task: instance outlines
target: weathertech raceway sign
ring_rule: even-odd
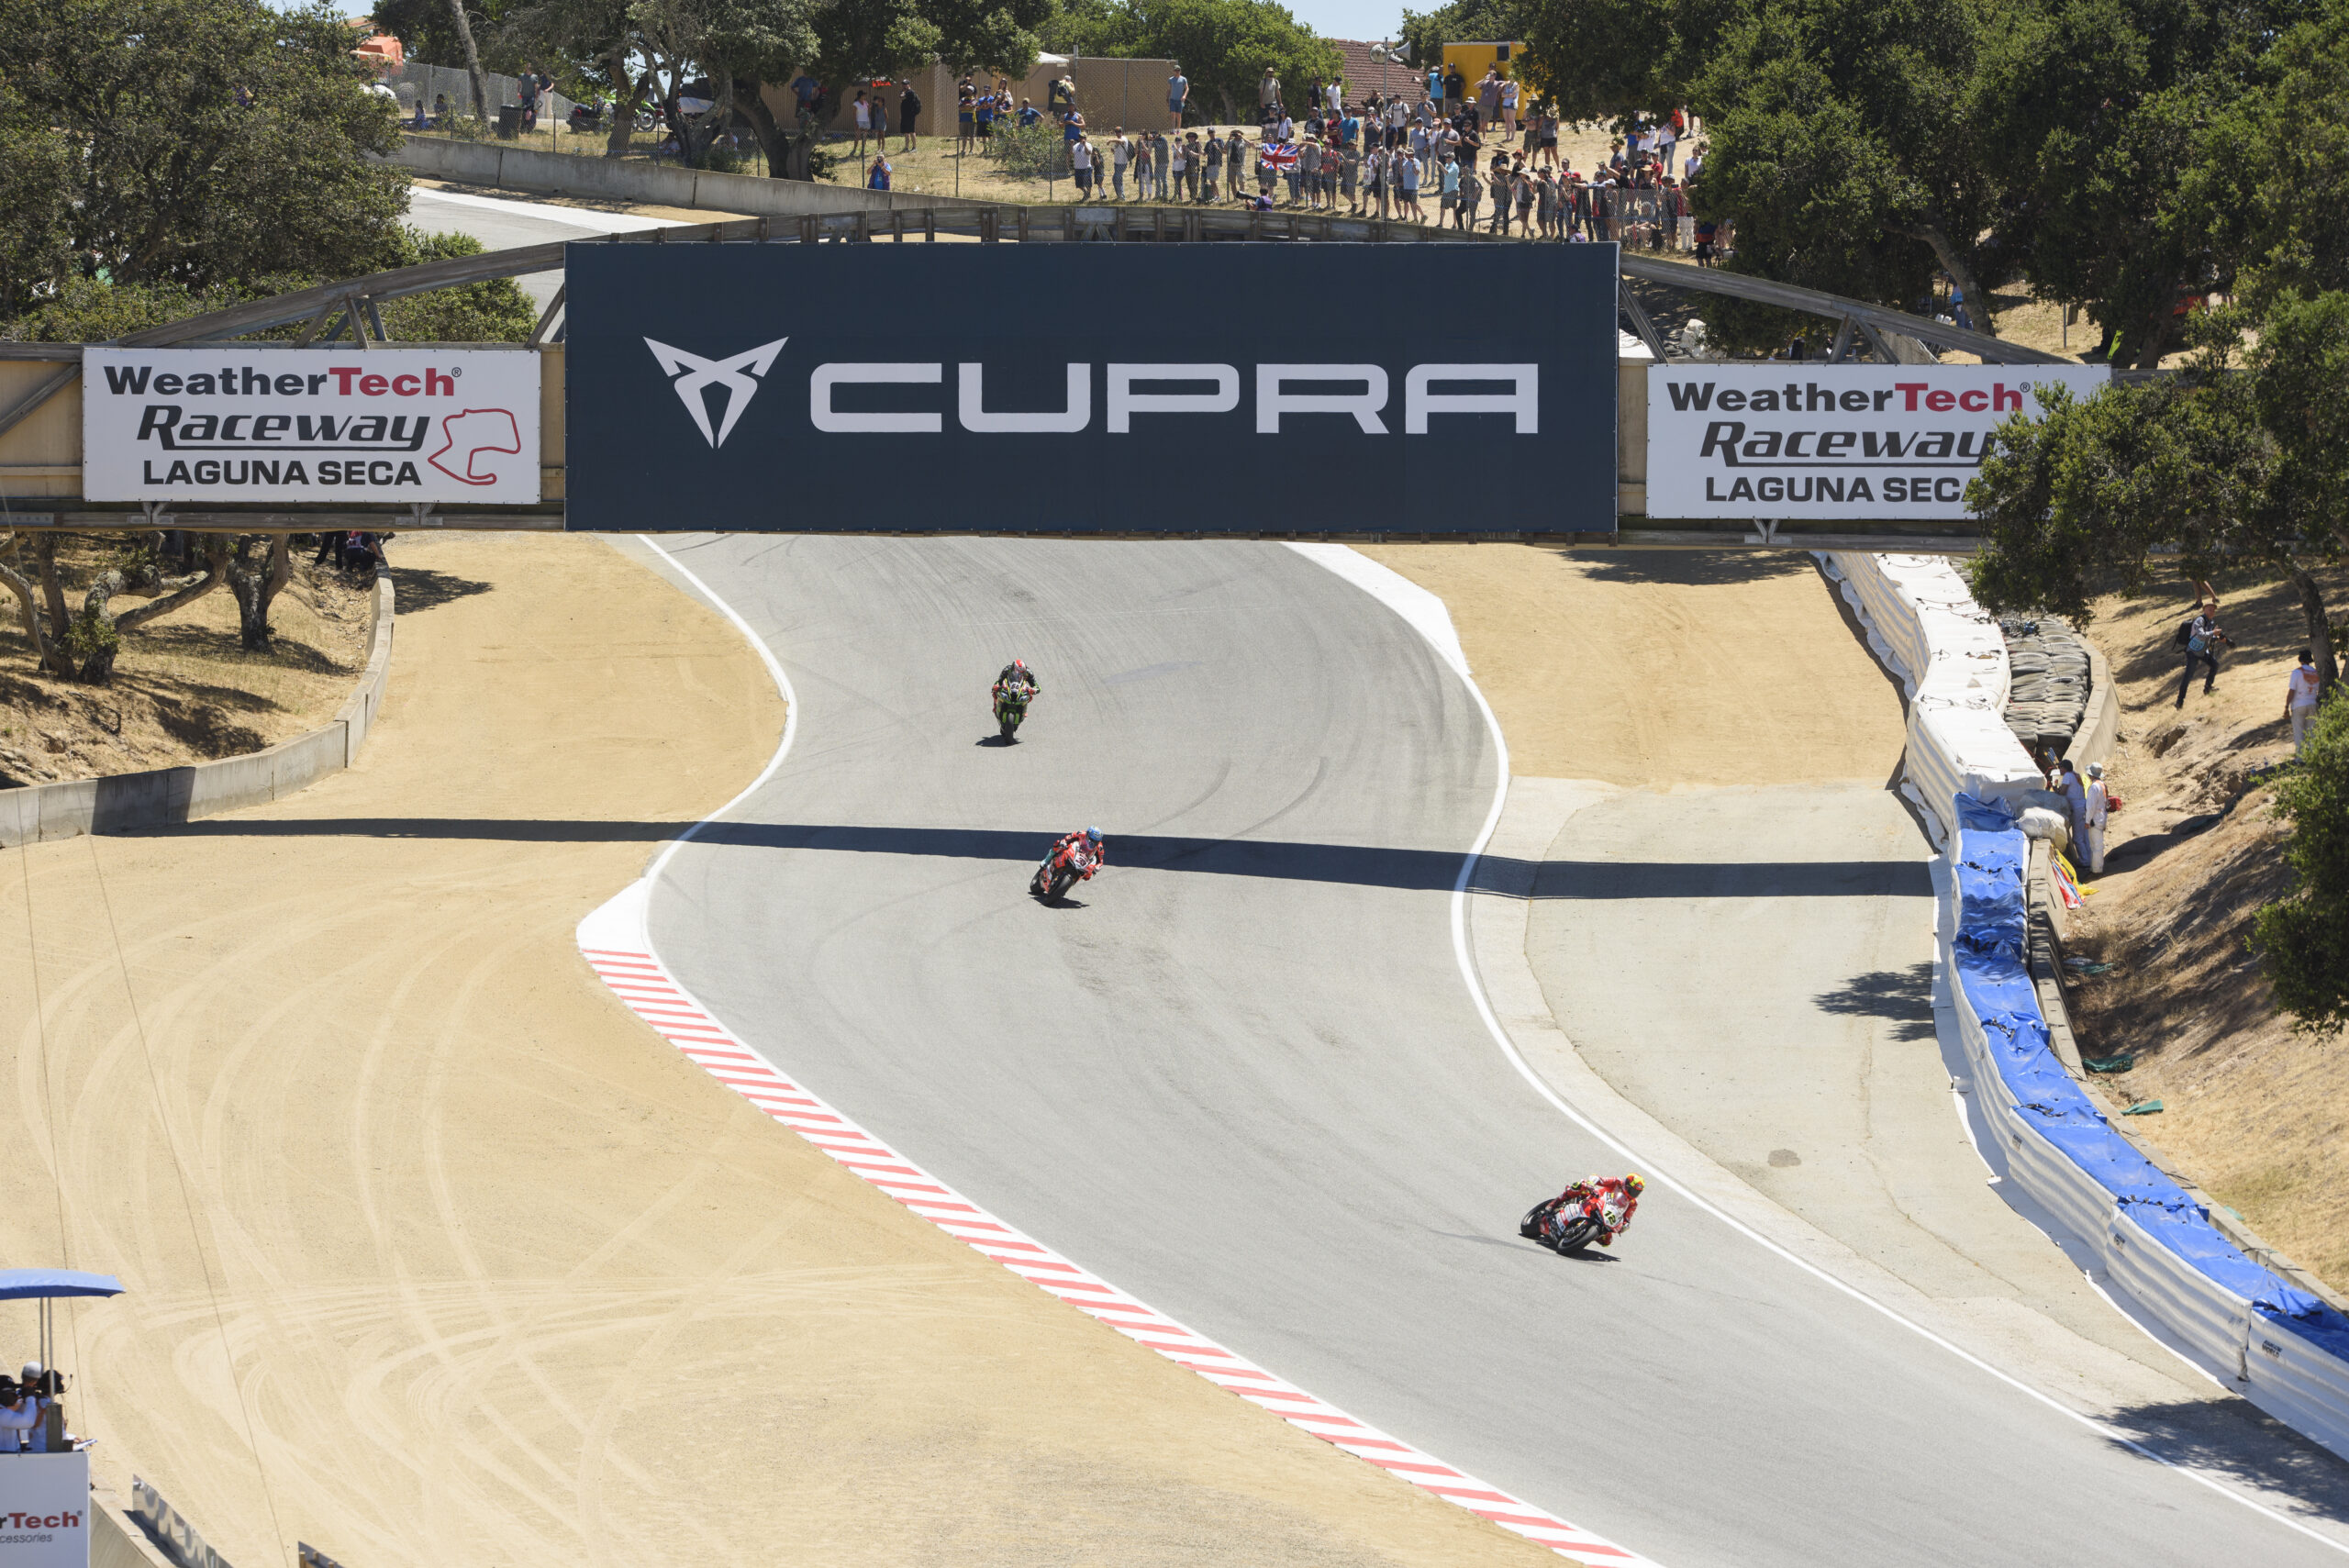
[[[1649,371],[1647,516],[1652,518],[1727,517],[1918,520],[1965,519],[1964,491],[1981,465],[1992,429],[2015,413],[2043,413],[2038,388],[2061,383],[2082,401],[2108,383],[2106,368],[2077,365],[1848,366],[1784,361],[1768,363],[1661,365]]]
[[[88,1568],[91,1554],[89,1455],[84,1450],[58,1453],[11,1454],[0,1467],[0,1568]]]
[[[530,505],[540,499],[540,358],[534,351],[427,349],[339,350],[218,348],[141,350],[87,349],[83,367],[84,495],[96,501]]]
[[[1347,246],[1237,242],[1200,244],[569,246],[566,265],[567,527],[604,532],[682,525],[740,530],[1205,534],[1611,530],[1615,521],[1615,248]]]

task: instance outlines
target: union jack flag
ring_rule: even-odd
[[[1292,143],[1284,142],[1264,146],[1260,150],[1260,158],[1264,166],[1277,173],[1285,172],[1297,165],[1299,150]]]

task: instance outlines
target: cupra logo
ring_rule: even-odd
[[[671,381],[671,384],[713,450],[722,445],[749,404],[786,339],[777,339],[720,361],[705,359],[647,338],[644,341]],[[705,395],[712,386],[722,388],[727,395],[722,415],[714,432]]]

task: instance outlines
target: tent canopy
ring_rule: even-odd
[[[113,1296],[123,1293],[124,1287],[115,1276],[67,1270],[47,1269],[0,1270],[0,1300],[12,1300],[86,1296]]]

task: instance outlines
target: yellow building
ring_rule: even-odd
[[[1475,83],[1481,80],[1488,68],[1496,69],[1504,80],[1517,75],[1524,59],[1524,45],[1520,42],[1486,40],[1446,43],[1443,47],[1443,63],[1447,76],[1456,68],[1467,87],[1467,96],[1474,97]]]

